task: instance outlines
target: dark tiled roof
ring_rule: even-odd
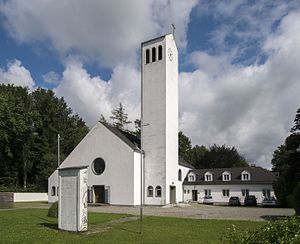
[[[190,168],[191,169],[195,169],[192,165],[188,163],[183,159],[179,157],[179,163],[178,161],[179,165]]]
[[[136,136],[124,131],[110,125],[106,123],[101,122],[104,126],[117,136],[124,142],[134,150],[139,152],[140,150],[140,138]]]
[[[192,182],[189,182],[186,177],[183,184],[188,185],[215,185],[232,184],[272,184],[276,180],[277,174],[266,169],[259,167],[241,167],[237,168],[226,168],[204,169],[193,169],[188,172],[194,172],[196,176],[196,181]],[[241,174],[244,170],[250,172],[250,180],[246,181],[241,181]],[[231,174],[231,181],[222,181],[222,173],[226,171]],[[207,171],[213,174],[213,181],[204,181],[204,175]]]

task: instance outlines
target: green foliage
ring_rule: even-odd
[[[300,182],[298,182],[298,183],[294,189],[293,191],[294,205],[295,210],[296,214],[296,215],[300,215]]]
[[[195,168],[221,168],[240,167],[244,167],[248,166],[248,164],[244,157],[239,154],[235,147],[228,147],[225,145],[219,146],[215,144],[208,149],[206,147],[197,145],[189,151],[189,157],[191,162]]]
[[[121,102],[120,104],[119,102],[119,106],[116,108],[112,110],[112,116],[110,116],[110,120],[111,118],[113,122],[113,126],[114,126],[119,129],[127,131],[125,130],[127,130],[126,126],[132,122],[128,120],[128,115],[125,111],[125,109]]]
[[[243,232],[239,231],[234,224],[225,235],[222,242],[226,243],[237,244],[264,244],[268,243],[271,244],[275,243],[288,244],[293,244],[300,243],[300,217],[293,217],[282,220],[279,220],[270,222],[266,225],[259,229],[255,231],[251,231]]]
[[[290,194],[291,196],[297,184],[300,180],[300,109],[298,109],[294,122],[295,123],[291,130],[291,134],[286,138],[285,143],[277,148],[274,152],[272,162],[273,167],[273,171],[279,172],[279,177],[274,185],[275,194],[281,206],[287,206],[288,202],[287,200],[291,201],[291,197],[287,198]]]
[[[77,115],[72,115],[72,110],[68,107],[63,98],[60,99],[56,97],[53,91],[39,88],[31,93],[28,92],[28,89],[11,85],[0,85],[0,186],[4,189],[15,189],[31,187],[43,190],[47,190],[47,179],[57,167],[57,134],[60,133],[63,139],[61,143],[61,156],[62,160],[69,154],[85,135],[89,131],[84,121]]]
[[[53,203],[50,207],[48,211],[48,212],[47,216],[50,217],[57,218],[58,216],[58,203],[57,201]]]
[[[179,157],[183,158],[185,161],[189,162],[190,160],[190,154],[189,156],[190,151],[192,148],[191,140],[181,131],[179,131],[178,136],[178,149]]]

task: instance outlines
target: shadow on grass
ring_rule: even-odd
[[[265,220],[270,221],[281,220],[289,217],[291,216],[281,215],[264,215],[262,216],[259,217]]]
[[[41,223],[40,225],[50,229],[58,230],[58,224],[54,223]]]

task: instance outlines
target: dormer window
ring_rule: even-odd
[[[241,174],[241,179],[242,181],[246,181],[250,180],[250,173],[247,171],[243,171]]]
[[[206,172],[204,176],[204,180],[207,181],[213,181],[213,177],[212,173],[208,172]]]
[[[195,175],[192,173],[188,175],[188,181],[190,182],[194,182],[195,180]]]
[[[222,173],[222,180],[225,181],[231,181],[231,173],[227,171],[226,171]]]

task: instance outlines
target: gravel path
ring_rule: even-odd
[[[273,208],[251,207],[244,207],[214,206],[199,204],[187,204],[176,207],[169,207],[167,206],[163,207],[145,206],[143,210],[143,215],[154,216],[159,216],[180,217],[184,218],[205,219],[223,219],[246,220],[256,220],[260,221],[272,219],[281,217],[294,215],[294,210],[286,208]],[[112,213],[122,213],[135,215],[139,215],[140,211],[139,207],[108,206],[95,206],[93,207],[89,207],[89,211],[93,212]]]

